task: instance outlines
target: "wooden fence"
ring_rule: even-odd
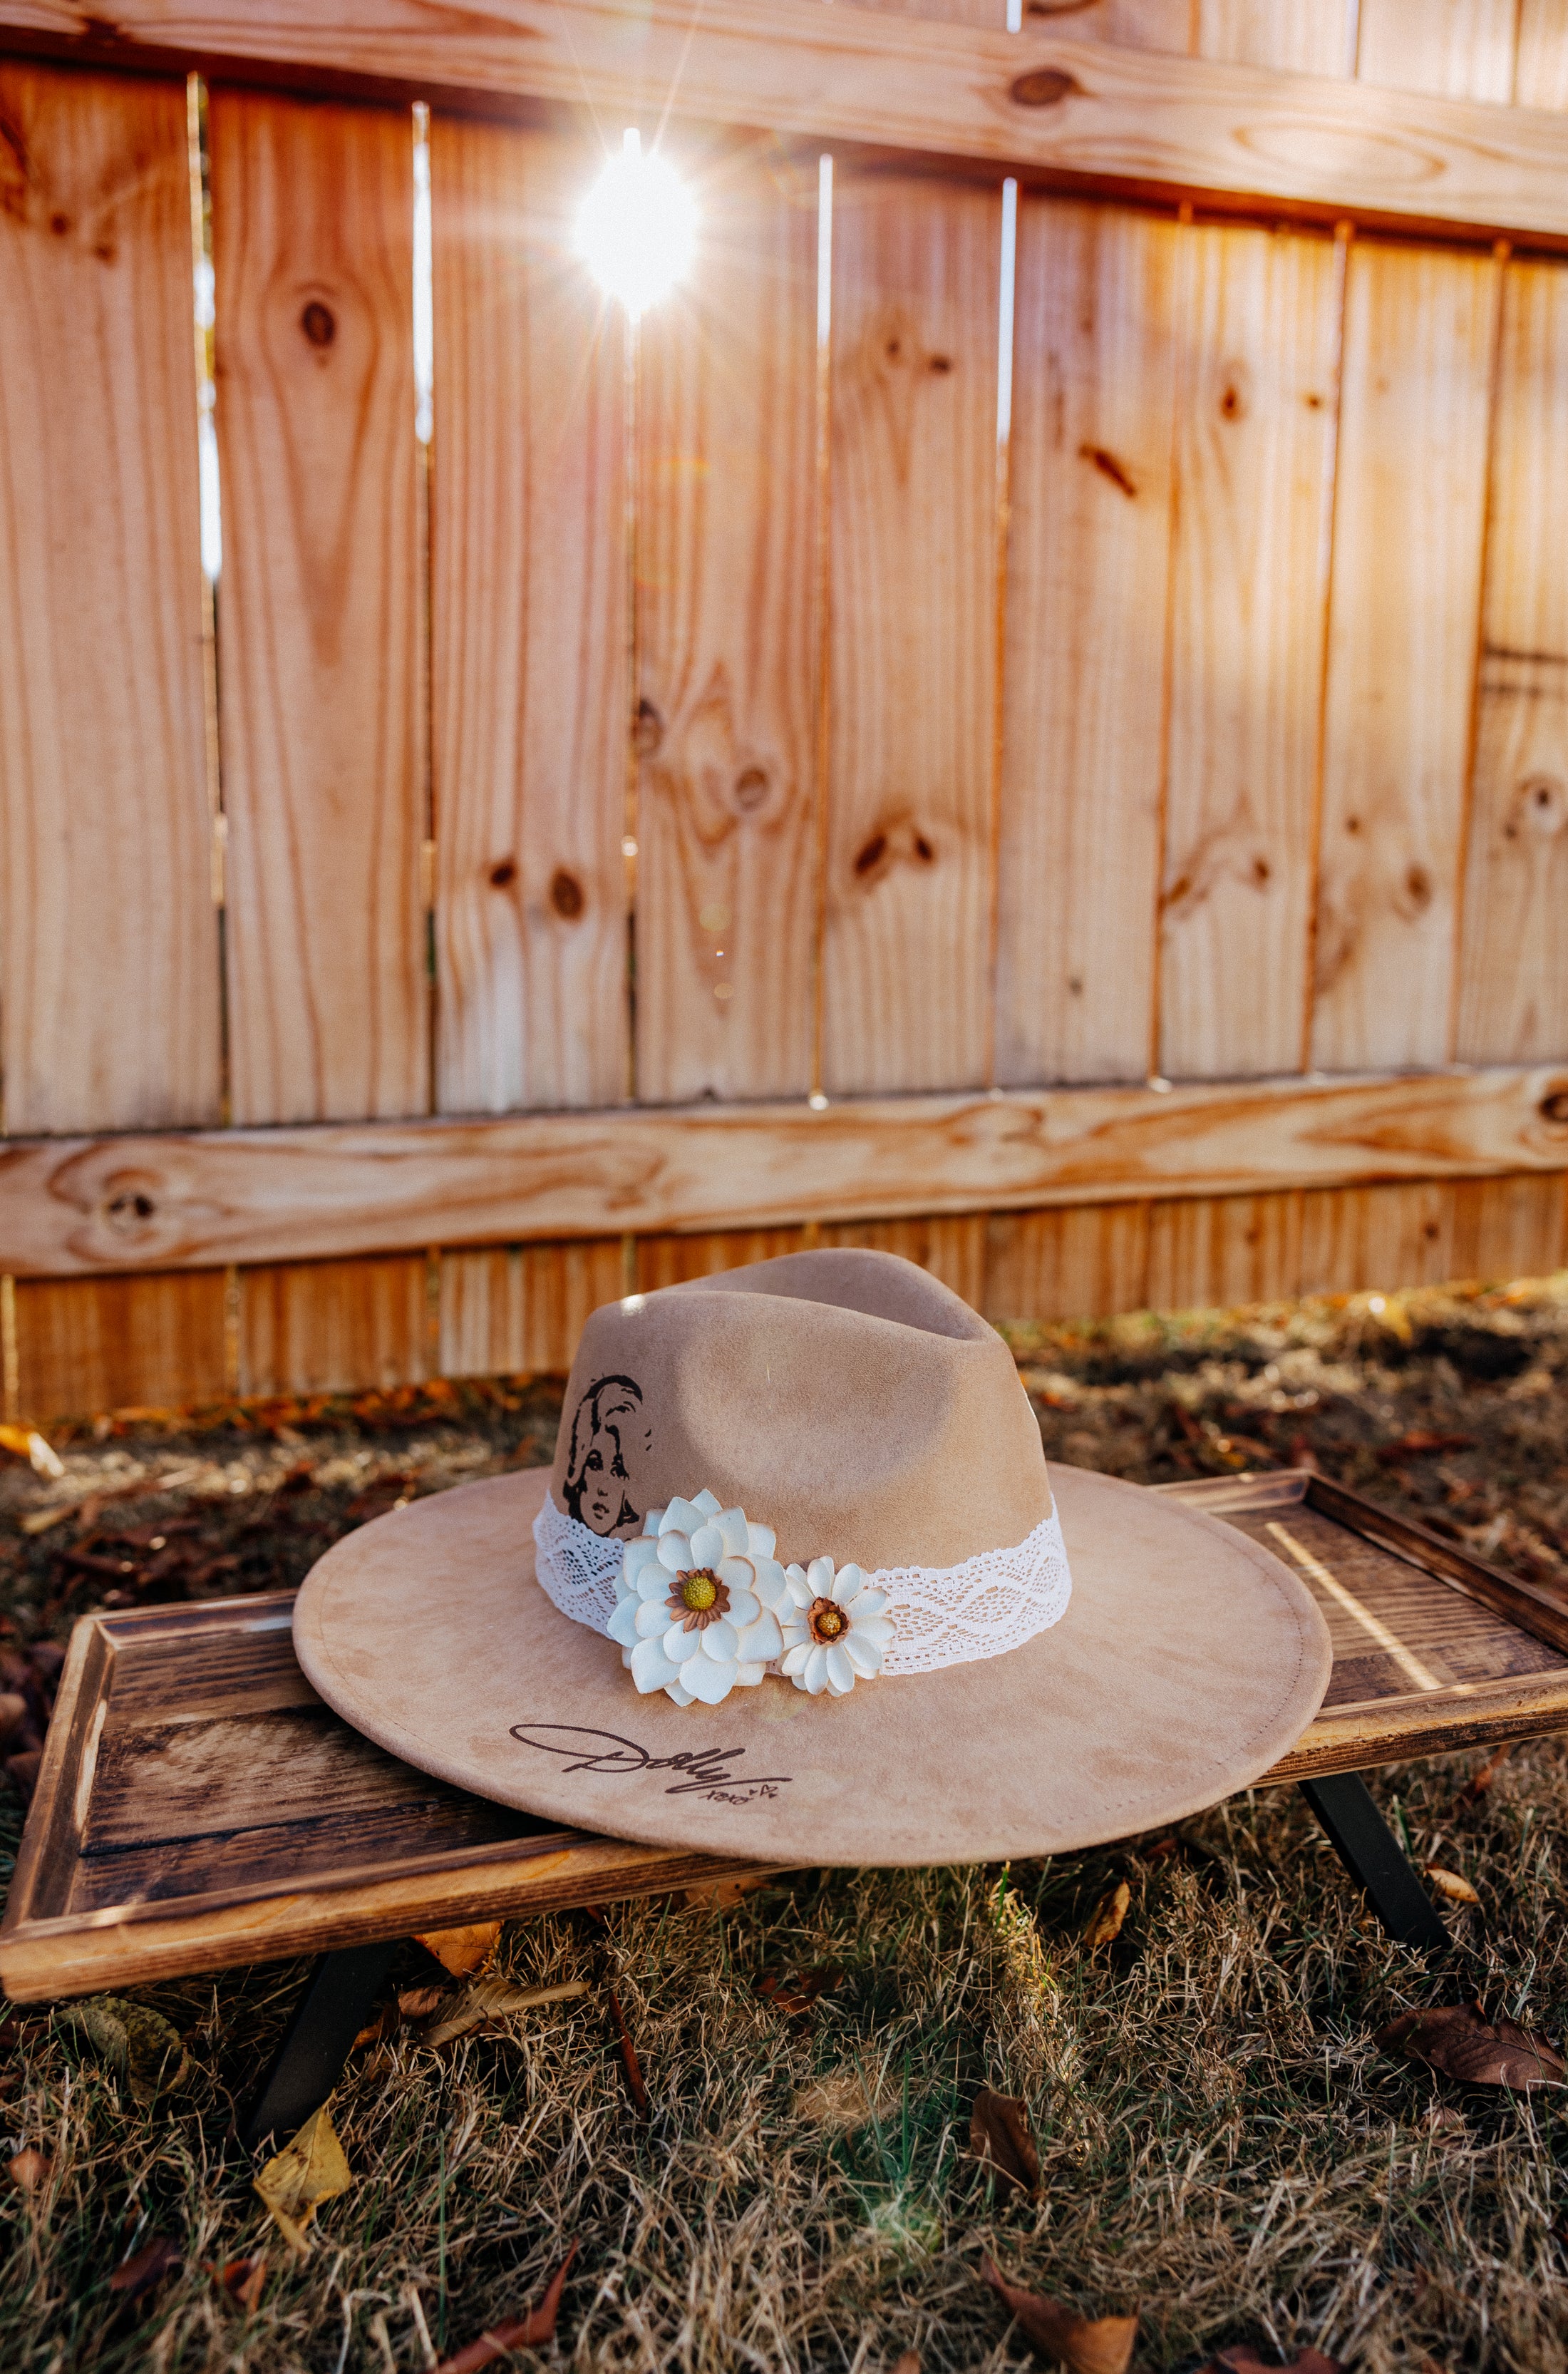
[[[1568,0],[1032,0],[1010,34],[1001,0],[880,12],[815,0],[497,0],[481,15],[443,0],[0,2],[0,1321],[12,1414],[562,1366],[596,1300],[810,1240],[894,1245],[1001,1320],[1544,1269],[1568,1254]],[[690,281],[632,333],[569,254],[570,215],[624,122],[660,131],[700,195],[703,237]],[[415,134],[428,122],[434,436],[416,432]],[[197,464],[203,404],[216,420],[224,547],[215,599],[203,579]],[[211,256],[212,325],[193,322],[193,267]]]

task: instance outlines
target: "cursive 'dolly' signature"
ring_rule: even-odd
[[[743,1747],[683,1750],[670,1757],[653,1757],[636,1743],[604,1731],[551,1723],[521,1723],[510,1727],[510,1735],[521,1745],[567,1758],[566,1770],[622,1777],[669,1770],[685,1776],[668,1784],[665,1793],[709,1793],[727,1803],[748,1803],[755,1797],[773,1797],[793,1776],[743,1776],[731,1769],[731,1760],[746,1753]]]

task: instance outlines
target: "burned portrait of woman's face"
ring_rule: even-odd
[[[651,1431],[643,1416],[641,1391],[632,1379],[613,1374],[594,1381],[581,1396],[572,1418],[564,1495],[570,1516],[603,1536],[640,1522],[642,1512],[628,1497],[629,1463],[648,1451]]]

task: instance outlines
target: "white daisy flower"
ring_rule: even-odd
[[[625,1545],[617,1602],[608,1628],[642,1694],[661,1688],[678,1705],[720,1703],[733,1686],[760,1684],[767,1663],[784,1651],[779,1616],[790,1604],[784,1570],[772,1555],[777,1541],[770,1528],[751,1523],[741,1508],[727,1510],[706,1489],[691,1500],[676,1498],[665,1510],[648,1512],[643,1535]]]
[[[870,1585],[859,1565],[848,1564],[836,1570],[833,1559],[819,1556],[806,1569],[791,1564],[785,1573],[789,1598],[782,1627],[785,1649],[780,1670],[801,1689],[815,1694],[848,1695],[857,1680],[872,1678],[880,1672],[895,1627],[885,1615],[886,1594]]]

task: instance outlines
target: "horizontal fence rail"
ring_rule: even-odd
[[[462,0],[354,0],[331,10],[228,0],[170,6],[165,0],[117,0],[111,14],[65,0],[4,0],[0,26],[110,65],[136,51],[217,74],[240,65],[384,88],[393,79],[437,98],[532,99],[616,112],[676,105],[686,117],[910,155],[975,160],[1036,176],[1087,178],[1102,188],[1263,202],[1325,215],[1568,241],[1568,125],[1547,112],[1514,108],[1504,121],[1487,104],[1209,60],[1153,59],[1106,44],[939,23],[799,0],[509,0],[479,16]]]

